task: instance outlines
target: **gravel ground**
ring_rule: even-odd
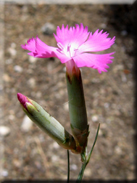
[[[53,116],[65,126],[69,132],[70,128],[68,109],[68,102],[65,77],[65,69],[58,59],[53,58],[49,59],[35,59],[27,55],[26,51],[21,49],[20,45],[26,43],[26,40],[37,35],[47,44],[53,46],[57,46],[53,35],[44,35],[41,30],[42,26],[46,23],[51,23],[55,26],[65,24],[73,25],[81,22],[88,26],[90,31],[94,32],[97,29],[102,29],[110,33],[110,37],[116,36],[116,42],[108,52],[116,51],[113,64],[111,64],[108,72],[100,74],[95,69],[82,68],[82,73],[89,124],[90,124],[90,133],[89,137],[88,150],[91,148],[99,121],[101,124],[98,140],[89,164],[84,175],[84,180],[97,179],[107,180],[114,179],[126,179],[131,180],[135,178],[134,172],[135,166],[134,160],[133,135],[135,131],[133,128],[133,104],[134,100],[133,93],[134,86],[133,79],[133,42],[130,17],[131,6],[83,5],[45,5],[41,4],[37,5],[17,5],[7,4],[5,7],[5,61],[4,84],[4,100],[3,109],[4,121],[3,125],[8,127],[10,131],[9,135],[5,136],[3,140],[4,150],[3,169],[1,173],[4,179],[66,179],[67,171],[66,151],[60,147],[51,139],[38,128],[34,125],[30,126],[26,132],[22,128],[22,123],[25,116],[16,97],[17,92],[20,92],[39,103]],[[76,179],[81,166],[80,157],[71,153],[71,179]]]

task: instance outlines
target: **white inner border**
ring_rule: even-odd
[[[11,3],[26,4],[38,4],[36,3],[41,4],[131,4],[136,0],[0,0],[3,1],[6,3]]]
[[[4,121],[3,120],[3,110],[2,105],[3,107],[3,100],[4,98],[3,93],[4,95],[3,86],[3,82],[4,66],[4,4],[2,0],[0,0],[0,125],[3,125]],[[2,178],[3,165],[4,153],[4,146],[2,142],[3,142],[3,139],[0,135],[0,181]]]
[[[2,110],[4,96],[3,85],[4,64],[4,5],[5,3],[22,4],[131,4],[135,2],[135,0],[0,0],[0,125],[3,125],[4,123],[4,122],[2,118],[3,113],[2,112],[3,108]],[[3,140],[1,136],[0,138],[0,180],[5,177],[3,177],[2,172],[4,171],[3,167],[4,151],[4,146],[2,142]]]

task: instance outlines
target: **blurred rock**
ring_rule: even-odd
[[[29,58],[29,62],[32,63],[36,63],[37,59],[38,58],[30,56]]]
[[[0,136],[5,136],[9,135],[10,131],[10,128],[9,128],[5,126],[0,126]]]
[[[12,42],[14,43],[11,43],[11,46],[12,47],[8,48],[8,52],[12,55],[10,56],[16,56],[17,52],[15,48],[16,48],[16,43]]]
[[[103,129],[107,129],[107,124],[105,123],[101,123],[101,128]]]
[[[21,128],[21,129],[23,132],[27,132],[30,131],[31,127],[32,129],[32,124],[33,122],[26,116],[25,116],[22,123]]]
[[[123,73],[121,76],[122,83],[123,82],[127,82],[127,78],[125,74]]]
[[[10,58],[4,61],[6,62],[4,63],[8,64],[12,64],[13,60]]]
[[[3,77],[4,81],[6,82],[10,82],[11,80],[11,79],[8,74],[4,74]]]
[[[60,159],[59,158],[58,156],[53,154],[51,158],[52,162],[56,162]]]
[[[12,42],[11,44],[11,48],[16,48],[16,43]]]
[[[10,113],[9,118],[10,120],[14,120],[15,118],[15,116],[11,114]]]
[[[4,88],[1,84],[0,86],[0,92],[3,91],[3,87]]]
[[[45,23],[43,27],[41,29],[42,33],[46,35],[52,35],[55,30],[55,28],[54,24],[50,23]]]
[[[8,175],[8,171],[6,169],[2,171],[1,174],[3,177],[7,177]]]
[[[37,137],[39,137],[40,142],[44,142],[45,141],[45,137],[41,134]]]
[[[35,166],[39,169],[43,168],[42,167],[41,163],[39,161],[35,161],[37,162],[34,162]]]
[[[97,122],[98,120],[98,116],[97,115],[93,115],[91,118],[93,122]]]
[[[118,146],[117,145],[114,149],[115,153],[119,155],[123,154],[122,153],[122,149]]]
[[[34,78],[30,78],[28,81],[28,83],[31,88],[35,87],[36,83],[35,79]]]
[[[92,78],[91,82],[94,83],[100,83],[100,79],[96,78]]]
[[[99,131],[98,136],[103,136],[103,133],[100,127]]]
[[[90,176],[91,174],[91,169],[90,168],[86,168],[84,172],[85,177],[86,176]]]
[[[77,165],[76,164],[72,164],[71,166],[70,164],[70,170],[73,170],[74,171],[78,169]]]
[[[13,162],[14,166],[18,168],[21,167],[21,163],[18,159],[14,159]]]
[[[27,14],[28,12],[28,6],[27,5],[23,5],[22,10],[21,8],[22,12],[22,13]]]
[[[115,65],[113,69],[115,73],[119,71],[125,70],[124,69],[124,65],[120,64],[116,64],[118,65]]]
[[[15,65],[14,68],[15,71],[20,73],[24,70],[23,69],[21,66],[17,65]]]
[[[101,28],[106,29],[107,25],[104,23],[103,22],[100,26]]]
[[[54,149],[58,149],[60,146],[57,144],[59,143],[53,142],[53,144],[52,144]]]
[[[69,111],[69,107],[68,102],[65,102],[63,106],[65,110],[65,111]]]
[[[104,103],[104,106],[107,110],[110,106],[110,104],[108,103]]]
[[[42,95],[43,94],[39,91],[38,91],[35,96],[38,98],[40,98]]]
[[[124,36],[125,36],[129,33],[125,30],[123,30],[122,32],[121,30],[121,35]]]
[[[12,56],[16,56],[17,51],[13,48],[10,47],[8,50],[8,51],[11,55]]]

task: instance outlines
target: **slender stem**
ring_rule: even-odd
[[[88,156],[87,163],[87,165],[89,161],[92,153],[97,140],[98,135],[100,127],[100,123],[99,122],[98,128],[96,134],[95,139],[90,152]]]
[[[90,151],[89,155],[88,156],[83,163],[79,174],[77,179],[76,183],[80,183],[82,180],[82,176],[83,178],[84,171],[87,165],[88,164],[92,153],[97,140],[98,135],[100,126],[100,123],[99,123],[95,138],[94,142]]]
[[[80,172],[77,179],[76,183],[80,183],[82,180],[82,178],[84,173],[85,167],[86,169],[87,162],[84,162],[82,165]]]
[[[68,170],[67,179],[67,183],[69,183],[70,172],[70,168],[69,155],[69,150],[67,150],[67,154],[68,164]]]

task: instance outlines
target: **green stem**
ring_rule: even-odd
[[[69,155],[69,150],[67,150],[67,154],[68,164],[68,170],[67,179],[67,183],[69,183],[70,172],[70,168]]]
[[[82,165],[80,172],[77,179],[77,183],[80,183],[82,179],[84,172],[85,169],[87,165],[88,164],[92,153],[97,140],[98,135],[100,126],[100,123],[99,123],[95,138],[94,142],[90,151],[89,155],[88,155],[86,159],[85,157],[85,160]]]
[[[87,165],[89,161],[92,153],[97,140],[98,135],[100,127],[100,123],[99,123],[96,134],[95,139],[90,152],[88,156],[87,163]]]
[[[77,179],[76,183],[80,183],[82,180],[82,176],[83,178],[84,171],[87,165],[87,162],[84,162],[82,165],[80,172]]]
[[[76,142],[77,152],[81,153],[84,152],[85,148],[87,145],[87,141],[89,133],[88,127],[89,129],[87,118],[86,107],[85,103],[83,87],[81,73],[79,69],[80,68],[77,68],[77,72],[75,71],[75,67],[73,70],[74,70],[73,75],[71,72],[67,72],[66,74],[67,86],[69,102],[69,111],[71,126],[72,133],[74,138]]]

